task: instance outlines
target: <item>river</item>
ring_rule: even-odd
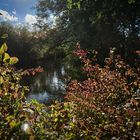
[[[50,64],[45,67],[43,72],[39,73],[38,73],[34,76],[32,76],[24,77],[23,80],[24,85],[28,85],[30,90],[26,95],[28,101],[32,99],[34,99],[40,102],[40,103],[49,104],[53,101],[56,100],[62,101],[66,93],[65,87],[66,85],[66,76],[65,67],[61,65],[62,66],[57,66]]]

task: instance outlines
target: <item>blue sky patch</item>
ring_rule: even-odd
[[[10,20],[16,22],[14,21],[18,22],[23,23],[25,22],[25,18],[28,14],[28,18],[30,14],[32,17],[35,16],[35,9],[32,8],[36,5],[36,4],[38,0],[0,0],[1,1],[0,4],[0,12],[4,12],[5,18],[4,16],[0,18],[3,18],[4,20],[9,20],[10,22]],[[6,19],[6,16],[8,16],[8,18]],[[11,19],[10,17],[11,15]]]

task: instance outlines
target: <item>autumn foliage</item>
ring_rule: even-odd
[[[135,69],[124,63],[120,56],[115,56],[115,49],[110,49],[110,57],[105,59],[106,66],[102,67],[97,64],[96,56],[99,52],[93,51],[82,50],[78,43],[73,54],[80,59],[83,64],[83,73],[87,76],[85,80],[80,82],[76,80],[71,81],[67,88],[67,94],[64,102],[56,102],[50,106],[43,105],[34,100],[30,102],[26,102],[25,94],[28,88],[24,86],[21,86],[20,81],[23,75],[34,75],[38,72],[42,72],[44,70],[40,67],[33,69],[28,69],[24,71],[15,69],[12,65],[19,60],[15,57],[10,57],[8,53],[6,44],[1,45],[0,76],[0,139],[5,140],[9,139],[20,140],[68,140],[107,140],[112,139],[127,140],[132,139],[137,140],[140,136],[140,71],[139,67]]]
[[[109,139],[113,138],[118,139],[138,139],[140,136],[140,77],[140,72],[139,68],[135,69],[131,68],[129,65],[125,64],[123,60],[119,56],[115,56],[115,50],[110,49],[110,57],[105,60],[106,65],[104,67],[100,67],[96,62],[96,55],[99,54],[95,51],[92,51],[92,58],[88,59],[88,54],[89,52],[82,50],[78,44],[78,45],[74,54],[80,58],[83,64],[83,70],[87,76],[87,78],[85,81],[79,82],[75,80],[70,83],[68,87],[68,93],[66,97],[66,100],[74,103],[77,106],[74,108],[75,116],[76,114],[75,122],[79,127],[79,131],[77,131],[77,135],[81,138],[86,139]]]

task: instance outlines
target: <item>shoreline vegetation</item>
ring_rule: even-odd
[[[35,8],[38,19],[34,26],[39,30],[34,31],[30,31],[27,26],[19,27],[7,22],[0,22],[0,111],[0,139],[5,140],[93,140],[138,140],[140,137],[140,2],[137,0],[113,0],[111,1],[103,0],[39,0]],[[25,95],[29,88],[20,84],[21,81],[24,76],[34,75],[39,72],[43,71],[42,66],[46,66],[46,63],[54,63],[67,65],[69,69],[66,76],[67,83],[66,88],[66,95],[63,102],[55,101],[50,105],[41,104],[35,100],[27,102]],[[53,17],[54,21],[50,21],[50,16]]]
[[[48,106],[41,104],[34,100],[30,102],[25,102],[25,93],[28,89],[28,87],[22,86],[19,83],[23,75],[28,74],[36,74],[33,72],[42,72],[42,69],[38,68],[25,71],[17,70],[11,65],[17,63],[18,59],[14,57],[11,62],[11,58],[7,52],[8,46],[4,43],[1,47],[1,52],[0,56],[2,56],[0,69],[1,73],[0,78],[0,101],[1,105],[0,110],[1,114],[0,115],[1,119],[0,124],[0,138],[4,140],[11,138],[16,140],[21,139],[27,140],[42,139],[97,139],[138,139],[140,136],[140,102],[139,104],[140,96],[140,72],[139,68],[135,69],[125,64],[119,55],[115,55],[114,51],[110,49],[110,57],[105,59],[106,66],[100,67],[96,62],[97,51],[92,50],[92,58],[88,56],[89,52],[80,48],[80,44],[77,44],[73,55],[79,58],[83,64],[83,71],[87,77],[84,81],[80,82],[76,80],[72,80],[67,87],[67,93],[64,102],[55,101],[52,105]],[[6,39],[3,35],[1,39]]]

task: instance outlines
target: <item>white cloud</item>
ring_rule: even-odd
[[[26,14],[25,19],[25,23],[31,25],[35,24],[37,21],[37,16],[29,14]]]
[[[25,24],[29,26],[30,30],[33,30],[34,27],[33,27],[36,22],[37,24],[37,16],[36,15],[26,14],[25,18],[24,21],[25,19]]]
[[[17,17],[14,15],[10,15],[8,12],[1,9],[0,8],[0,12],[2,15],[0,17],[2,20],[7,21],[18,21],[18,17]]]
[[[49,18],[49,22],[52,28],[55,27],[56,23],[56,21],[58,18],[58,17],[53,15],[52,13]]]

